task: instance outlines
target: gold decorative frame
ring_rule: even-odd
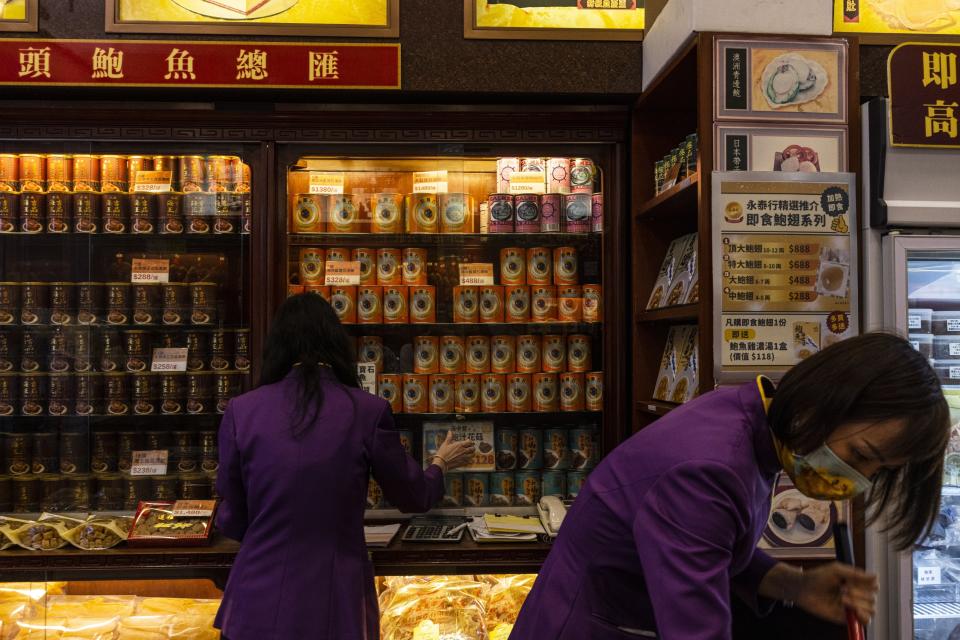
[[[464,37],[468,39],[559,40],[568,41],[572,40],[587,41],[643,41],[644,30],[617,29],[535,28],[478,27],[476,22],[475,0],[464,0]]]
[[[105,0],[105,31],[109,33],[138,33],[259,35],[282,36],[335,36],[393,38],[399,37],[399,20],[400,0],[387,0],[388,13],[386,26],[381,27],[340,25],[281,23],[242,23],[237,21],[207,22],[145,22],[125,21],[120,14],[120,0]],[[38,0],[27,0],[36,3]]]
[[[26,9],[26,16],[25,20],[0,20],[0,32],[38,32],[38,8],[39,0],[24,0]]]

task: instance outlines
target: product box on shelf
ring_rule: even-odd
[[[454,440],[472,440],[476,446],[474,457],[468,465],[458,470],[460,472],[487,472],[495,470],[494,436],[494,423],[486,421],[444,423],[440,422],[427,422],[423,424],[423,460],[425,464],[436,454],[437,450],[445,440],[448,432],[452,432]]]
[[[143,547],[179,547],[202,546],[210,543],[217,503],[213,500],[165,501],[142,502],[138,505],[131,530],[127,540],[130,546]]]
[[[696,395],[699,383],[698,329],[695,325],[670,327],[653,396],[654,400],[679,403],[687,402]]]
[[[690,291],[692,283],[696,278],[697,267],[696,234],[689,234],[676,239],[669,245],[652,292],[647,304],[647,311],[683,303]]]

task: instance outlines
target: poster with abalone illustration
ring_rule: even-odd
[[[858,33],[863,41],[874,43],[896,42],[919,36],[925,39],[955,37],[960,34],[960,3],[956,0],[834,0],[834,33]]]
[[[236,34],[334,36],[339,35],[363,37],[399,37],[399,0],[239,0],[106,0],[106,32],[158,33],[227,33]]]
[[[787,476],[781,476],[774,488],[770,513],[758,547],[774,557],[780,558],[803,559],[833,558],[835,554],[833,526],[841,513],[845,513],[845,520],[850,523],[850,509],[849,502],[820,501],[807,497],[797,490]]]
[[[715,144],[716,166],[720,171],[773,171],[787,173],[824,173],[847,171],[847,133],[845,127],[808,125],[804,126],[753,125],[722,124],[716,126]]]
[[[847,57],[846,42],[842,40],[795,41],[751,40],[732,41],[719,39],[717,45],[716,92],[717,90],[717,119],[740,119],[794,122],[845,122],[847,114]]]

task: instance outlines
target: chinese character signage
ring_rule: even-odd
[[[399,37],[399,0],[109,0],[105,0],[106,28],[108,32],[198,34],[226,33],[254,35],[274,35],[380,37]]]
[[[904,36],[960,36],[960,4],[952,0],[834,0],[834,33],[853,33],[867,35],[866,41],[874,42],[895,40]]]
[[[494,453],[494,423],[487,421],[476,421],[474,422],[427,422],[423,424],[423,460],[425,465],[429,465],[431,460],[446,438],[448,432],[452,432],[454,441],[471,440],[476,444],[474,457],[468,465],[457,470],[458,472],[479,471],[494,471],[496,467]]]
[[[464,0],[464,33],[467,38],[510,39],[616,40],[641,40],[645,21],[644,0]]]
[[[818,127],[813,125],[788,127],[757,125],[746,126],[716,125],[716,165],[720,171],[775,171],[787,173],[829,173],[847,170],[847,136],[845,127]]]
[[[230,42],[132,41],[109,41],[0,39],[0,85],[164,86],[191,87],[373,89],[400,89],[400,44],[387,44]]]
[[[857,280],[855,175],[846,173],[787,174],[739,172],[714,172],[713,181],[715,328],[717,378],[723,382],[735,382],[760,372],[776,375],[835,342],[857,334]]]
[[[38,0],[0,0],[0,31],[15,32],[36,32],[38,28]]]
[[[888,68],[890,100],[890,146],[915,147],[960,148],[960,77],[958,73],[958,59],[960,55],[960,45],[925,43],[906,43],[895,48],[889,57]]]
[[[717,120],[733,120],[844,123],[847,116],[847,45],[845,40],[830,39],[797,41],[781,40],[730,40],[718,38],[716,42],[715,99]]]

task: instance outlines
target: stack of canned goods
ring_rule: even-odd
[[[45,511],[101,511],[134,510],[140,500],[210,499],[215,497],[215,484],[218,467],[217,431],[213,430],[143,431],[121,430],[89,430],[85,427],[63,427],[32,432],[16,431],[1,434],[0,461],[0,511],[18,513]],[[167,475],[149,476],[132,475],[134,451],[167,451]]]
[[[694,133],[687,136],[679,146],[673,149],[661,160],[655,164],[655,196],[697,172],[699,148],[698,135]]]
[[[0,154],[0,233],[167,234],[216,234],[249,233],[252,212],[250,167],[235,156],[217,155],[210,156],[192,155],[177,156],[61,154]]]

